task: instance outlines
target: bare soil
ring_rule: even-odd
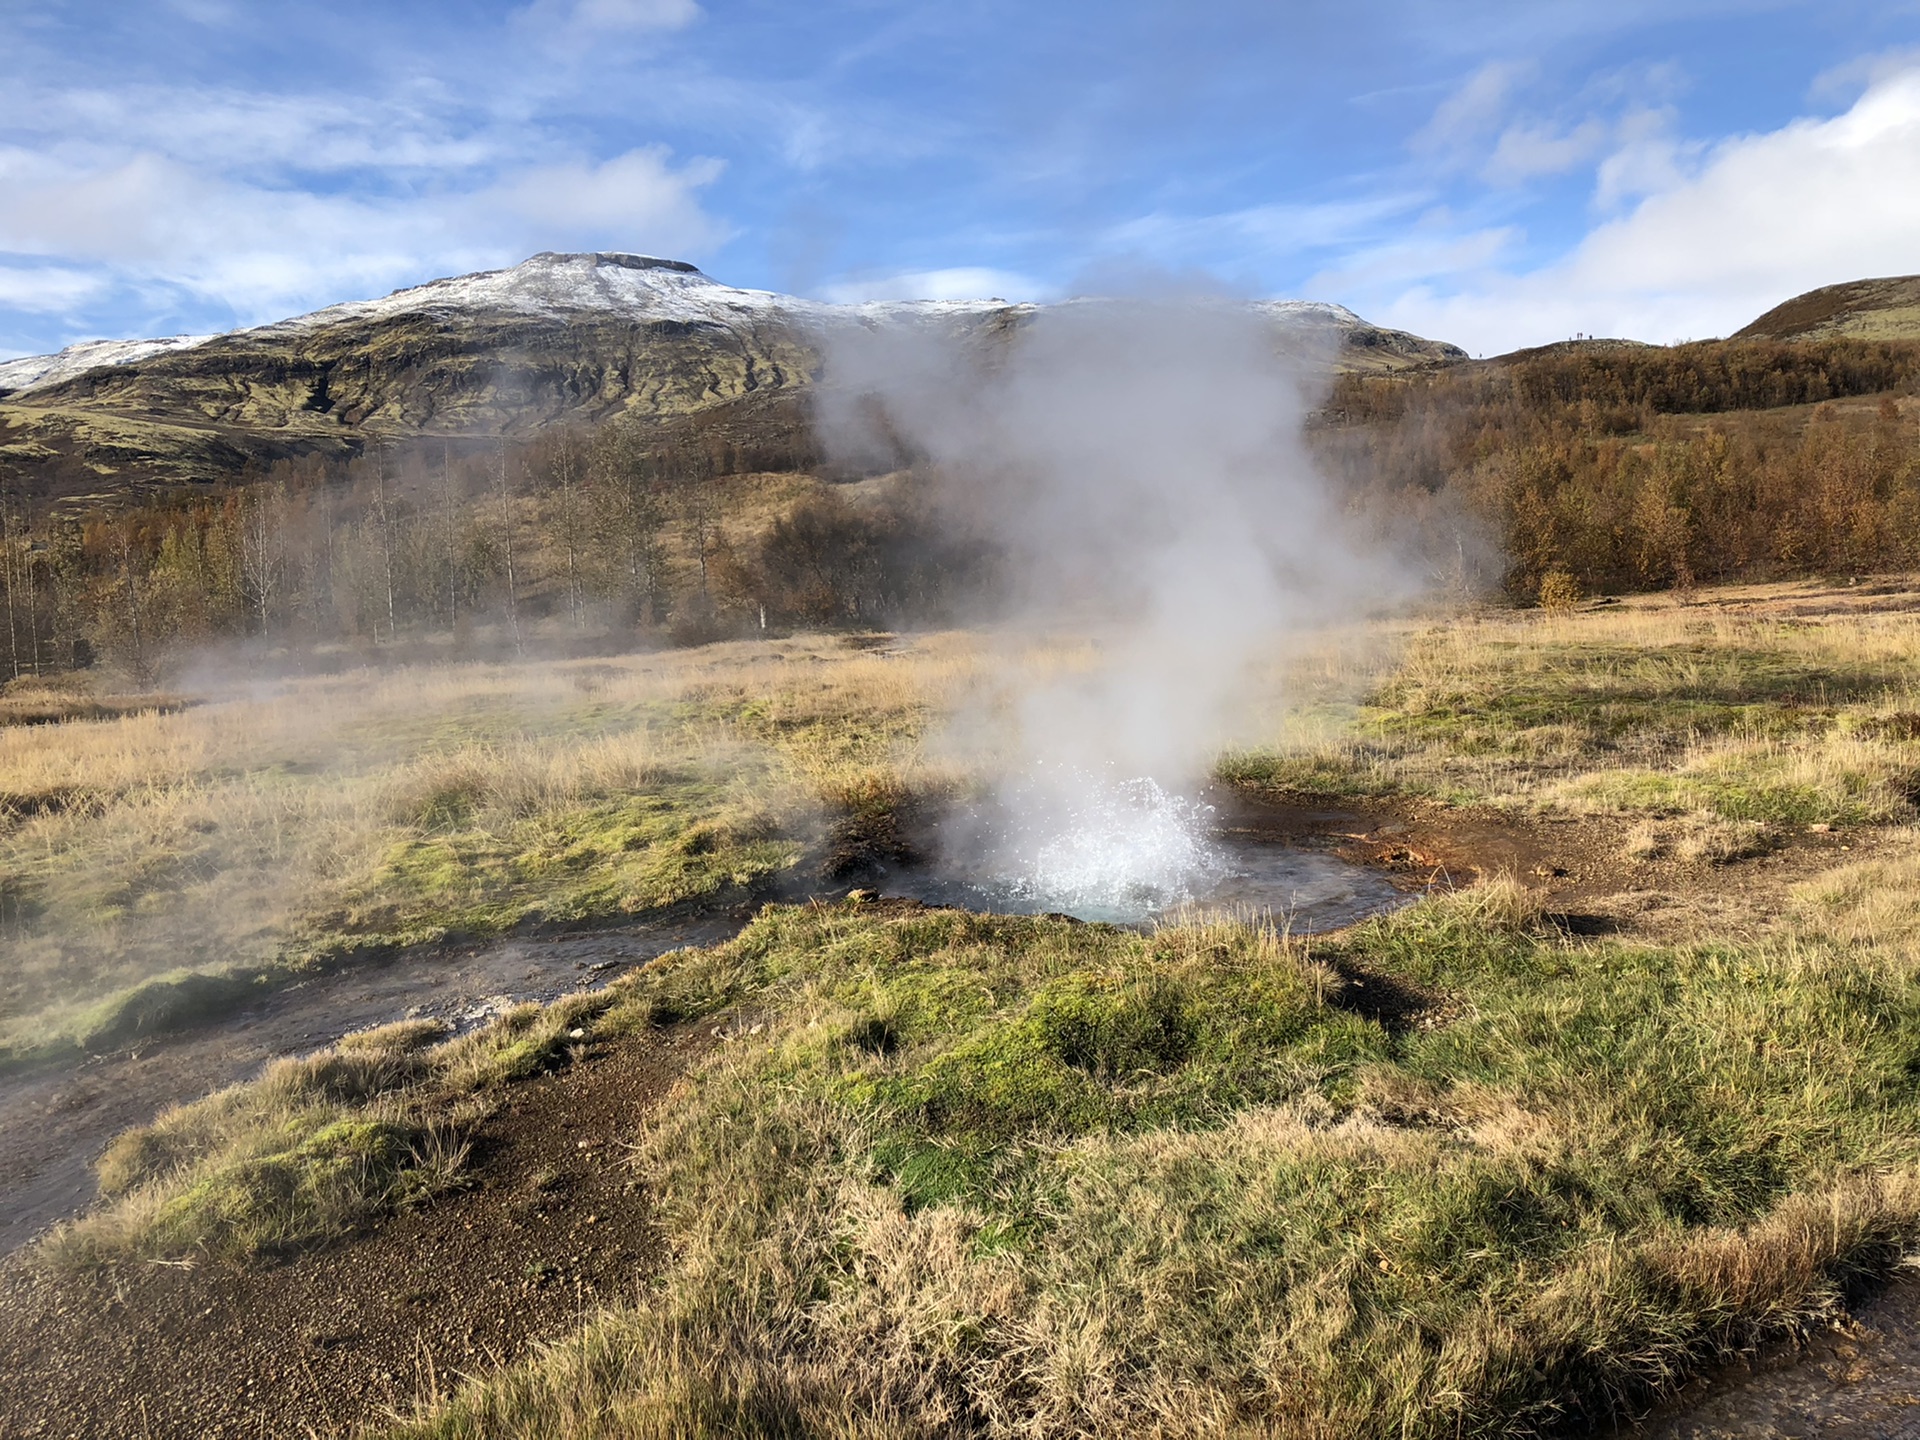
[[[461,1372],[514,1360],[541,1338],[562,1336],[593,1308],[633,1297],[659,1266],[658,1238],[620,1142],[710,1037],[703,1028],[621,1042],[563,1071],[522,1084],[478,1136],[470,1186],[341,1244],[262,1269],[130,1267],[87,1280],[58,1280],[19,1260],[0,1273],[0,1433],[10,1437],[296,1437],[349,1430],[449,1386]]]
[[[0,1075],[0,1257],[17,1250],[52,1223],[82,1209],[98,1193],[91,1166],[115,1134],[151,1120],[161,1110],[255,1075],[273,1058],[311,1052],[352,1031],[418,1015],[442,1019],[455,1030],[476,1024],[510,1004],[583,990],[675,947],[711,944],[738,929],[741,916],[724,913],[572,935],[513,939],[476,946],[417,952],[268,989],[256,1003],[198,1029],[162,1036],[116,1052]]]

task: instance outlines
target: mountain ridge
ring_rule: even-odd
[[[396,289],[384,297],[340,302],[296,316],[216,334],[80,342],[51,354],[0,361],[0,395],[18,396],[77,378],[89,369],[117,367],[218,342],[248,342],[309,333],[329,325],[412,315],[490,309],[545,316],[614,311],[658,320],[711,321],[723,315],[777,315],[815,321],[969,317],[994,313],[1033,314],[1049,306],[992,299],[826,302],[774,292],[725,286],[688,262],[621,252],[542,252],[515,266],[440,278]],[[1268,300],[1248,302],[1249,308],[1278,320],[1348,332],[1375,332],[1403,345],[1408,355],[1445,359],[1460,358],[1458,348],[1370,324],[1346,307],[1324,301]],[[639,286],[608,283],[613,276],[647,275]]]
[[[344,460],[370,444],[424,437],[526,436],[554,424],[595,423],[620,413],[664,423],[724,405],[744,415],[772,415],[767,402],[807,392],[820,375],[822,334],[838,326],[914,325],[966,343],[995,344],[1046,307],[993,300],[871,302],[843,305],[722,285],[688,262],[614,252],[542,253],[514,267],[445,278],[222,335],[88,343],[53,355],[5,362],[0,405],[0,482],[40,498],[76,502],[107,500],[122,492],[230,479],[275,460],[313,454]],[[1464,359],[1456,347],[1371,325],[1342,307],[1315,302],[1248,302],[1274,323],[1282,342],[1331,353],[1336,369],[1379,374]],[[785,405],[774,426],[790,439],[801,407]]]

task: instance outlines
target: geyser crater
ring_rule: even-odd
[[[1411,897],[1384,874],[1326,852],[1300,848],[1255,830],[1224,825],[1214,805],[1170,792],[1149,776],[1123,778],[1066,767],[1038,767],[993,796],[944,816],[923,860],[863,865],[863,883],[892,896],[991,913],[1052,914],[1123,925],[1149,924],[1193,908],[1266,918],[1294,934],[1335,929],[1406,904]]]

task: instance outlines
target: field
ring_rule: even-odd
[[[52,1234],[8,1278],[7,1388],[47,1409],[89,1413],[98,1429],[142,1422],[94,1369],[176,1313],[246,1293],[271,1332],[272,1298],[403,1233],[534,1234],[564,1218],[567,1264],[591,1269],[603,1235],[648,1233],[626,1287],[603,1281],[582,1319],[520,1334],[489,1358],[446,1348],[463,1300],[425,1301],[307,1365],[326,1404],[278,1417],[413,1436],[852,1435],[1458,1436],[1566,1433],[1636,1412],[1721,1358],[1833,1319],[1920,1239],[1920,844],[1910,827],[1920,792],[1920,609],[1906,585],[1802,585],[1399,621],[1302,643],[1261,677],[1264,708],[1217,770],[1221,800],[1313,814],[1361,859],[1396,849],[1444,879],[1407,910],[1311,941],[1249,918],[1192,915],[1153,931],[928,909],[872,896],[766,907],[737,938],[450,1040],[429,1023],[390,1025],[163,1116],[109,1148],[98,1207]],[[938,718],[993,683],[979,636],[782,640],[613,659],[372,673],[299,681],[165,713],[0,730],[10,937],[4,1034],[19,1061],[163,1025],[189,971],[256,988],[396,950],[538,925],[599,923],[760,890],[973,783],[934,739]],[[512,1157],[552,1140],[514,1121],[556,1084],[607,1127],[579,1144],[617,1182],[578,1191]],[[250,1364],[185,1339],[171,1361],[237,1427]],[[358,1357],[415,1345],[427,1361],[411,1381],[381,1392]],[[1073,665],[1081,650],[1037,645],[1021,664]],[[158,1377],[138,1414],[188,1403]]]
[[[934,700],[968,665],[965,646],[936,638],[917,644],[905,663],[828,639],[713,647],[699,652],[549,664],[450,666],[278,682],[189,708],[156,709],[105,724],[0,726],[0,917],[10,957],[0,988],[0,1060],[123,1041],[186,1008],[218,1007],[293,972],[457,937],[481,937],[528,925],[606,921],[746,890],[791,866],[826,814],[895,769]]]

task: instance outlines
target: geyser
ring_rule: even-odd
[[[1258,306],[1212,296],[1074,302],[1029,315],[1008,338],[985,347],[923,332],[875,329],[830,338],[822,431],[851,464],[904,450],[924,478],[940,522],[984,541],[999,560],[1000,583],[978,618],[1004,648],[991,685],[956,716],[939,743],[989,786],[979,805],[955,818],[945,839],[949,871],[1066,909],[1162,907],[1212,891],[1229,869],[1196,796],[1222,747],[1244,736],[1251,665],[1276,660],[1301,629],[1406,592],[1404,579],[1347,521],[1303,449],[1302,425],[1331,370],[1311,339]]]

